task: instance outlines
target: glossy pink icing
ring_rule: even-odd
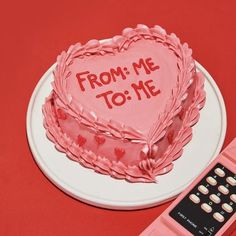
[[[173,161],[181,155],[183,146],[190,141],[192,134],[191,127],[199,120],[199,110],[203,107],[205,99],[205,93],[203,89],[203,76],[196,73],[194,61],[191,56],[191,51],[186,44],[181,44],[179,40],[174,34],[168,35],[159,25],[152,28],[139,24],[135,29],[128,28],[124,30],[122,36],[117,36],[103,43],[93,39],[84,45],[78,44],[71,46],[67,52],[63,52],[58,58],[58,63],[54,73],[53,91],[47,100],[43,108],[47,135],[56,145],[57,149],[64,152],[72,159],[100,173],[108,174],[116,178],[125,179],[132,182],[154,182],[156,176],[170,171],[173,167]],[[131,95],[131,99],[118,106],[113,104],[110,109],[105,101],[95,96],[108,90],[114,93],[128,91],[126,97]],[[147,97],[145,92],[140,99],[131,85],[140,81],[145,81],[152,80],[151,84],[154,92],[160,90],[152,96]],[[100,73],[108,72],[119,67],[128,74],[115,75],[115,81],[102,85],[99,77]],[[150,66],[148,73],[143,66],[136,70],[132,63],[137,63],[141,59],[148,59]],[[97,83],[91,83],[88,78],[89,74],[97,75]],[[90,71],[80,77],[82,85],[78,82],[77,73]],[[102,78],[109,78],[109,74],[105,73],[107,77]]]
[[[76,58],[71,66],[68,67],[71,73],[67,80],[66,92],[71,94],[72,98],[72,102],[84,104],[87,110],[96,112],[97,117],[106,117],[107,120],[114,119],[122,123],[135,129],[139,130],[143,133],[147,133],[154,122],[158,114],[162,113],[165,108],[165,103],[161,102],[167,97],[170,97],[172,89],[176,85],[177,63],[176,57],[168,48],[153,40],[148,40],[142,39],[129,45],[129,49],[122,52],[117,52],[115,55],[111,54],[106,54],[102,56],[97,56],[81,58]],[[129,75],[125,74],[126,80],[121,79],[121,76],[117,76],[117,81],[101,87],[96,86],[96,89],[91,89],[88,81],[84,81],[85,92],[81,91],[76,79],[76,73],[85,71],[89,71],[94,74],[99,74],[102,72],[109,71],[109,68],[117,68],[118,66],[122,68],[129,68],[128,71]],[[150,98],[148,102],[144,99],[139,101],[140,100],[135,99],[135,91],[131,89],[131,84],[141,80],[141,78],[149,79],[153,79],[153,85],[162,92],[155,98]],[[126,102],[122,107],[114,105],[112,109],[108,109],[103,99],[97,99],[95,95],[100,94],[108,90],[116,92],[120,92],[128,91],[129,88],[129,94],[132,98],[131,100]],[[145,70],[140,70],[140,74],[137,76],[132,67],[132,62],[138,62],[140,58],[151,58],[161,69],[153,71],[150,75],[146,75]],[[167,80],[163,80],[160,78],[170,78]],[[154,111],[153,107],[159,108]],[[165,58],[165,60],[161,60],[160,58]],[[133,109],[135,107],[135,115]],[[144,108],[146,112],[143,112]]]

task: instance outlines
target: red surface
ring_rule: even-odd
[[[235,91],[236,17],[235,11],[236,7],[235,1],[231,0],[225,1],[159,1],[155,0],[137,1],[118,0],[104,1],[77,1],[17,1],[13,2],[7,1],[1,4],[0,13],[0,27],[1,31],[0,42],[0,53],[1,67],[0,71],[1,85],[1,99],[0,116],[1,126],[0,145],[1,149],[0,162],[0,235],[122,235],[136,235],[155,219],[170,203],[151,209],[127,212],[123,211],[114,211],[101,209],[84,204],[68,196],[56,188],[41,172],[33,160],[26,138],[25,123],[27,106],[33,89],[42,75],[54,62],[57,55],[71,44],[78,41],[85,42],[91,38],[104,39],[120,33],[123,28],[129,26],[134,26],[138,23],[144,23],[151,26],[155,24],[162,25],[169,32],[174,32],[184,41],[188,42],[193,49],[195,58],[208,70],[217,83],[224,97],[227,109],[228,121],[228,128],[224,146],[230,142],[236,135],[235,121],[236,117],[235,107],[236,101]]]

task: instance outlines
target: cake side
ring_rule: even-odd
[[[89,142],[95,147],[106,145],[109,139],[107,135],[92,133],[87,133],[87,136],[78,136],[74,139],[64,132],[59,124],[68,118],[63,112],[59,112],[55,109],[52,94],[47,100],[43,109],[45,120],[44,125],[47,131],[48,138],[55,143],[56,148],[60,151],[65,152],[69,158],[80,163],[82,165],[103,174],[107,174],[118,179],[125,179],[131,182],[155,182],[158,175],[165,174],[173,168],[173,161],[181,156],[183,147],[186,144],[191,140],[192,135],[192,131],[191,127],[199,120],[199,110],[204,106],[205,98],[205,93],[203,89],[203,83],[204,79],[203,75],[199,74],[198,75],[195,88],[193,89],[195,98],[193,103],[184,105],[188,108],[179,114],[176,118],[182,121],[181,129],[176,130],[172,126],[172,129],[168,130],[165,136],[158,144],[159,149],[155,155],[158,156],[156,159],[150,158],[147,159],[145,155],[139,155],[138,162],[137,164],[124,164],[123,160],[119,160],[122,154],[128,156],[133,153],[138,153],[145,152],[145,146],[138,146],[135,143],[129,153],[126,144],[119,141],[110,150],[114,151],[113,156],[113,160],[100,155],[85,148],[88,137],[88,135],[93,138],[93,142]],[[128,153],[122,153],[124,149]],[[76,129],[74,133],[78,133]],[[115,149],[117,145],[119,148]]]

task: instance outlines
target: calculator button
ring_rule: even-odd
[[[223,206],[222,207],[226,212],[230,213],[234,210],[233,209],[229,204],[225,203],[221,205]]]
[[[217,212],[213,214],[213,216],[217,221],[222,222],[224,221],[224,216],[223,216],[219,213]]]
[[[235,203],[236,203],[236,194],[232,194],[230,197],[231,200]]]
[[[201,206],[201,207],[205,212],[210,213],[212,210],[211,206],[207,205],[209,204],[203,203]]]
[[[229,191],[225,186],[221,185],[218,187],[218,190],[225,195],[226,195],[230,192]]]
[[[236,181],[233,177],[229,176],[231,177],[227,177],[226,181],[231,185],[234,186],[236,186]]]
[[[216,171],[215,172],[218,176],[223,177],[225,176],[225,173],[222,169],[218,168],[214,170]]]
[[[198,189],[202,194],[206,194],[205,195],[209,193],[209,191],[205,186],[201,185],[198,187]]]
[[[213,186],[214,186],[218,183],[217,182],[213,177],[209,176],[210,177],[206,177],[208,178],[206,179],[209,184]]]
[[[198,203],[200,202],[200,198],[194,194],[191,194],[189,197],[191,201],[192,201],[197,204]]]
[[[213,202],[217,204],[220,203],[221,199],[216,195],[215,194],[211,194],[210,197],[210,198]]]

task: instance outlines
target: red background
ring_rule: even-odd
[[[120,33],[122,29],[128,26],[134,27],[138,23],[143,23],[151,26],[158,24],[164,27],[169,32],[174,32],[184,41],[188,42],[194,52],[194,58],[200,62],[210,73],[217,83],[224,97],[227,109],[228,123],[227,133],[224,146],[229,143],[236,134],[235,123],[236,119],[235,106],[236,102],[235,89],[236,17],[235,11],[236,7],[234,0],[222,1],[173,1],[161,0],[132,1],[124,0],[96,1],[44,1],[6,1],[1,3],[0,16],[0,59],[1,97],[0,116],[1,126],[0,145],[1,149],[0,160],[0,235],[137,235],[159,215],[170,203],[149,209],[129,212],[105,210],[84,204],[68,196],[55,187],[40,171],[33,159],[27,143],[25,125],[27,105],[33,90],[38,81],[45,71],[55,62],[56,56],[70,45],[78,41],[84,42],[94,38],[101,39],[110,37]]]

